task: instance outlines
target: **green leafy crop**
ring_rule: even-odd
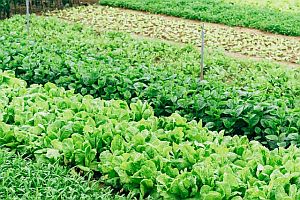
[[[55,16],[64,19],[82,23],[100,32],[111,31],[120,31],[147,37],[155,38],[182,43],[186,43],[201,47],[201,22],[197,22],[190,20],[175,18],[142,12],[135,12],[131,10],[127,10],[105,6],[94,5],[92,6],[86,6],[74,7],[62,10],[56,10],[45,14]],[[258,57],[271,60],[291,62],[300,64],[300,41],[298,38],[286,37],[279,35],[271,34],[255,31],[248,31],[234,27],[226,27],[210,23],[205,23],[205,49],[222,49],[227,52],[241,54],[250,57]],[[258,0],[256,1],[265,2]]]
[[[260,30],[286,35],[296,36],[300,36],[300,27],[299,23],[300,19],[299,5],[296,5],[292,12],[290,11],[274,9],[267,5],[262,7],[253,5],[251,1],[247,3],[241,3],[228,0],[168,0],[170,1],[161,0],[99,0],[100,4],[104,5],[128,8],[136,10],[140,10],[163,14],[190,19],[194,19],[209,22],[220,23],[232,26],[240,26],[259,29]],[[279,1],[283,4],[287,3],[284,1]],[[269,2],[278,2],[276,1],[266,1]]]
[[[47,162],[60,162],[66,165],[75,166],[84,171],[101,172],[101,178],[105,183],[114,187],[128,192],[132,196],[143,198],[149,196],[154,199],[184,199],[188,198],[205,199],[300,199],[300,168],[299,164],[300,150],[293,145],[287,149],[282,148],[269,150],[256,141],[251,142],[244,136],[224,136],[222,132],[212,132],[203,127],[201,122],[189,121],[175,113],[168,117],[155,118],[152,108],[147,104],[139,102],[128,105],[123,101],[95,99],[89,95],[83,96],[48,83],[44,86],[36,85],[26,88],[25,82],[15,78],[7,73],[1,73],[0,78],[0,111],[1,115],[0,126],[0,145],[12,148],[26,154],[34,154],[38,161]]]
[[[68,200],[77,199],[99,199],[103,200],[114,199],[121,199],[122,197],[118,195],[114,196],[110,188],[106,187],[105,188],[100,186],[101,182],[92,180],[91,174],[87,175],[83,177],[76,173],[74,169],[68,169],[58,164],[38,163],[9,151],[4,149],[0,149],[0,198],[4,200],[19,199],[34,199],[38,200],[51,199],[70,199]],[[123,199],[127,199],[124,196]]]
[[[17,76],[31,84],[43,84],[51,82],[68,89],[74,89],[76,93],[87,94],[104,99],[121,99],[130,104],[139,100],[146,101],[152,105],[156,116],[168,116],[176,112],[190,120],[202,120],[204,125],[210,129],[218,131],[225,130],[225,135],[246,135],[248,138],[258,140],[268,147],[287,146],[291,144],[299,144],[299,99],[300,93],[299,70],[283,69],[272,64],[251,62],[234,60],[219,54],[208,52],[206,58],[205,77],[206,81],[199,82],[199,52],[191,46],[180,47],[165,43],[150,40],[138,39],[119,33],[105,33],[98,35],[93,31],[78,24],[68,24],[57,19],[32,17],[32,32],[29,38],[23,26],[24,19],[20,17],[15,17],[0,23],[0,69],[13,70]]]

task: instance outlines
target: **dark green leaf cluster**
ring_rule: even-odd
[[[9,17],[10,13],[10,0],[0,0],[0,18]]]
[[[280,11],[266,7],[265,8],[261,8],[248,5],[242,5],[225,2],[221,0],[170,0],[168,1],[162,0],[100,0],[100,5],[105,5],[114,6],[146,11],[153,13],[167,14],[173,16],[199,20],[207,22],[222,23],[231,26],[240,26],[252,28],[285,35],[300,36],[300,12],[286,12]]]
[[[0,73],[0,80],[0,145],[12,148],[24,153],[33,153],[38,161],[62,162],[66,165],[76,166],[84,171],[100,172],[105,183],[129,192],[131,196],[171,199],[183,199],[191,197],[197,199],[236,199],[300,199],[300,150],[293,145],[287,149],[281,148],[270,151],[255,140],[251,142],[244,136],[224,136],[222,132],[212,132],[202,126],[202,122],[189,121],[175,113],[168,117],[154,117],[152,108],[148,105],[139,101],[128,106],[125,101],[115,100],[107,101],[93,98],[89,95],[83,96],[48,83],[43,87],[39,85],[33,85],[27,89],[25,82],[12,77],[7,73]]]
[[[147,101],[153,106],[157,116],[167,116],[177,112],[188,119],[202,120],[209,129],[218,131],[225,130],[226,135],[246,135],[251,139],[255,139],[272,148],[294,144],[299,144],[300,139],[299,135],[300,125],[299,117],[300,75],[299,71],[286,69],[263,63],[238,61],[219,55],[213,54],[206,56],[206,65],[205,77],[207,81],[199,82],[199,53],[193,47],[179,47],[164,43],[145,40],[138,40],[120,33],[109,33],[101,35],[97,35],[92,31],[79,25],[70,25],[58,20],[32,17],[32,33],[28,39],[23,26],[24,19],[20,17],[15,17],[0,23],[0,69],[15,71],[16,76],[21,78],[31,84],[42,84],[51,82],[68,89],[74,89],[76,93],[87,94],[104,99],[118,99],[125,100],[129,103],[135,102],[139,99]]]

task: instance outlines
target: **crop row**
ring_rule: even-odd
[[[225,130],[228,135],[246,135],[251,139],[255,139],[272,148],[292,144],[299,144],[300,138],[299,134],[300,124],[299,117],[300,113],[299,108],[299,71],[280,68],[269,64],[233,60],[217,54],[212,54],[206,58],[205,81],[199,81],[199,54],[197,50],[190,46],[179,47],[164,43],[147,40],[141,40],[119,33],[108,33],[100,35],[78,24],[68,24],[56,19],[40,18],[32,17],[32,25],[33,29],[29,38],[23,26],[24,19],[20,17],[15,17],[0,23],[0,46],[0,69],[15,71],[16,75],[31,84],[41,84],[52,82],[64,87],[74,89],[76,93],[88,94],[105,99],[123,99],[129,103],[135,102],[139,99],[148,101],[154,107],[156,116],[167,116],[175,112],[179,113],[189,119],[203,120],[204,124],[212,130]]]
[[[106,31],[119,31],[131,33],[148,37],[163,39],[176,42],[192,44],[201,47],[200,31],[201,23],[184,19],[172,18],[165,16],[158,15],[141,12],[135,12],[128,10],[124,10],[116,8],[100,6],[85,6],[50,12],[46,14],[73,21],[83,23],[101,32]],[[278,61],[283,61],[295,63],[300,63],[300,40],[290,37],[289,38],[280,36],[261,33],[253,31],[244,31],[240,29],[212,24],[206,24],[205,29],[206,37],[205,35],[206,47],[214,49],[221,49],[231,53],[237,53],[249,56],[260,57],[267,59]]]
[[[68,169],[60,164],[38,163],[21,155],[17,155],[13,152],[11,152],[1,147],[0,152],[0,199],[33,199],[37,200],[68,199],[87,199],[91,200],[96,199],[122,199],[117,196],[114,198],[110,188],[104,188],[100,186],[100,181],[91,180],[92,175],[83,177],[76,173],[74,169]]]
[[[296,0],[284,0],[270,1],[252,0],[224,0],[224,2],[237,4],[240,5],[250,5],[255,7],[264,8],[270,8],[275,10],[279,10],[285,12],[295,12],[295,13],[299,12],[300,6],[300,2]]]
[[[145,197],[150,195],[153,199],[183,199],[191,197],[209,200],[230,199],[300,199],[300,193],[300,159],[300,150],[293,146],[287,149],[281,148],[270,151],[256,141],[249,142],[246,137],[231,136],[223,136],[223,133],[212,132],[203,127],[201,122],[189,121],[175,113],[168,117],[155,117],[150,106],[141,102],[133,103],[129,106],[123,101],[112,100],[108,101],[73,93],[73,91],[57,87],[49,82],[45,86],[35,85],[27,88],[25,82],[15,78],[5,72],[0,74],[0,145],[8,147],[27,154],[34,154],[38,161],[49,162],[60,162],[69,166],[76,166],[84,171],[101,172],[101,180],[117,189],[123,188],[131,196]]]
[[[262,8],[245,4],[235,4],[227,1],[217,0],[169,0],[171,1],[159,0],[154,1],[150,0],[100,0],[100,5],[105,5],[114,6],[146,11],[180,17],[210,22],[220,23],[232,26],[240,26],[254,28],[275,33],[283,34],[285,35],[300,36],[300,23],[299,25],[300,18],[299,11],[291,12],[285,12],[267,7],[262,7]]]

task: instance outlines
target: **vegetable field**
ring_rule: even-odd
[[[232,26],[242,26],[285,35],[300,36],[300,16],[299,1],[290,0],[290,6],[284,7],[278,6],[278,2],[265,0],[259,1],[264,3],[255,3],[259,0],[248,0],[244,1],[240,0],[233,1],[229,0],[171,0],[169,1],[161,0],[100,0],[100,4],[103,5],[115,6],[146,11],[191,19],[224,24]],[[287,5],[286,1],[283,0],[279,0],[279,5]]]
[[[300,200],[300,43],[298,18],[300,5],[291,0],[272,1],[240,0],[179,1],[101,0],[99,5],[80,7],[44,13],[44,17],[30,14],[30,33],[25,29],[26,17],[19,15],[0,21],[0,199],[173,199],[236,200],[245,199]],[[204,80],[200,80],[200,26],[204,21],[224,24],[205,23]]]
[[[71,91],[56,87],[53,83],[47,83],[44,87],[36,85],[26,88],[26,83],[2,72],[0,90],[3,95],[1,99],[2,106],[1,111],[3,120],[0,125],[1,129],[1,145],[17,149],[22,152],[33,153],[37,160],[59,161],[67,165],[75,165],[84,171],[100,171],[102,175],[102,180],[116,188],[121,187],[129,191],[131,195],[159,197],[178,199],[190,197],[209,199],[239,199],[268,198],[300,198],[299,180],[299,150],[295,147],[270,151],[257,142],[249,142],[246,137],[233,137],[223,136],[222,132],[212,132],[203,127],[201,122],[189,121],[177,114],[173,114],[169,117],[154,117],[152,108],[148,105],[139,101],[128,105],[123,101],[106,101],[76,94]],[[289,190],[285,192],[286,183]]]
[[[2,199],[54,199],[110,199],[127,199],[124,197],[113,195],[110,188],[101,188],[98,181],[91,180],[91,176],[86,175],[85,177],[79,175],[72,169],[68,169],[58,164],[41,163],[33,162],[30,158],[23,155],[18,155],[6,149],[0,149],[0,195]]]
[[[252,139],[256,139],[273,148],[279,146],[288,146],[291,142],[297,144],[300,139],[295,133],[299,131],[299,95],[299,71],[274,67],[268,64],[234,60],[217,54],[207,58],[206,78],[213,81],[199,82],[199,53],[195,48],[187,46],[183,47],[176,46],[165,43],[139,39],[135,39],[125,34],[117,33],[108,33],[98,36],[90,30],[82,30],[83,26],[67,24],[55,19],[43,20],[34,17],[32,21],[37,31],[27,40],[26,32],[22,26],[21,31],[15,29],[17,23],[22,23],[22,18],[14,18],[1,25],[3,34],[8,36],[1,39],[2,52],[0,56],[3,70],[14,70],[17,76],[32,84],[44,84],[48,82],[53,82],[68,89],[72,89],[84,95],[88,94],[105,99],[120,99],[125,100],[129,103],[134,102],[138,99],[147,101],[152,104],[157,116],[167,116],[177,111],[190,120],[202,120],[206,126],[213,130],[226,130],[226,134],[235,135],[247,135]],[[14,35],[9,36],[12,30],[16,31]]]
[[[57,16],[61,18],[77,22],[81,22],[91,27],[100,32],[109,31],[120,31],[148,37],[163,39],[176,42],[192,44],[198,47],[202,46],[200,39],[199,41],[201,22],[192,21],[178,18],[174,18],[141,12],[101,6],[88,6],[86,7],[79,7],[50,13],[47,15]],[[210,48],[224,50],[230,53],[237,53],[245,56],[265,58],[269,60],[290,62],[300,64],[300,38],[285,37],[247,30],[240,30],[235,28],[206,23],[205,25],[206,35],[206,46]]]

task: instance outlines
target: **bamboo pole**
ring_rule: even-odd
[[[204,24],[202,25],[201,36],[202,41],[201,48],[201,59],[200,68],[201,66],[200,70],[201,68],[200,73],[200,79],[201,81],[204,80],[204,39],[205,35]]]
[[[30,20],[29,5],[29,0],[26,0],[26,21],[27,19],[26,27],[28,35],[29,35],[30,31]]]

